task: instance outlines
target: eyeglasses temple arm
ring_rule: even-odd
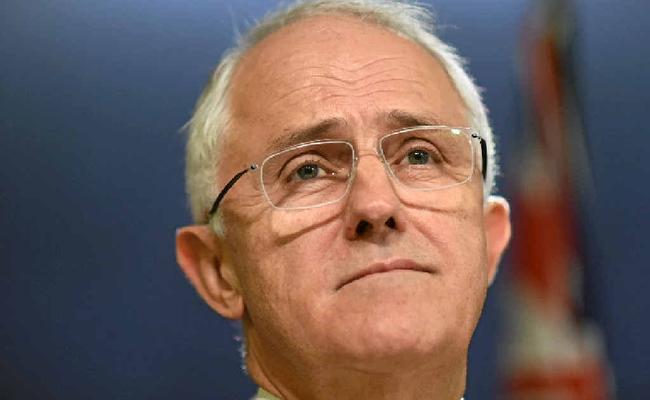
[[[481,144],[482,164],[482,173],[484,182],[486,180],[487,170],[487,164],[488,160],[487,155],[487,147],[486,142],[483,138],[479,137],[480,142]]]
[[[209,212],[207,213],[210,218],[217,210],[219,205],[223,198],[226,194],[239,179],[250,170],[256,169],[258,167],[255,165],[253,165],[241,171],[234,176],[224,187],[215,200]]]

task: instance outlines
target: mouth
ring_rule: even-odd
[[[355,281],[362,279],[371,275],[386,273],[394,271],[407,271],[422,272],[432,274],[435,272],[433,269],[422,265],[410,259],[397,259],[384,262],[380,262],[374,263],[363,269],[345,278],[336,288],[338,290],[347,285]]]

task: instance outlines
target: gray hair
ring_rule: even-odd
[[[380,26],[420,45],[439,60],[468,109],[470,125],[487,141],[488,166],[483,195],[488,196],[493,190],[495,176],[498,170],[494,140],[487,116],[487,111],[482,101],[480,91],[464,68],[465,62],[453,47],[440,40],[435,34],[433,17],[430,12],[421,6],[402,1],[388,0],[300,0],[291,5],[267,15],[239,40],[235,47],[227,51],[213,73],[197,103],[193,116],[188,123],[189,135],[186,152],[186,186],[193,218],[198,223],[204,223],[208,221],[207,213],[219,189],[215,185],[220,156],[220,145],[223,134],[230,125],[229,100],[229,90],[234,70],[246,52],[271,34],[292,23],[312,16],[336,14],[349,15]],[[215,226],[220,232],[222,228],[217,220]]]

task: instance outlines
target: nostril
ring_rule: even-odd
[[[357,236],[361,236],[370,228],[370,224],[367,221],[363,220],[359,222],[356,228],[356,232]]]
[[[396,223],[393,217],[390,217],[385,223],[386,226],[391,229],[395,229],[396,227]]]

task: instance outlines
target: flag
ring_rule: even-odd
[[[525,24],[519,68],[522,89],[523,137],[517,153],[515,165],[516,177],[513,190],[513,224],[512,261],[504,294],[507,328],[504,338],[504,351],[502,397],[515,400],[603,400],[612,398],[612,381],[606,360],[602,336],[598,328],[585,312],[583,280],[587,267],[582,235],[586,222],[584,208],[590,194],[590,172],[579,108],[574,65],[575,12],[573,2],[566,0],[543,0],[535,3],[535,7]]]

